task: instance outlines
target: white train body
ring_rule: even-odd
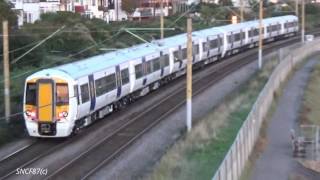
[[[26,79],[24,102],[24,116],[27,130],[30,136],[41,137],[66,137],[78,129],[86,126],[95,120],[103,117],[107,114],[132,101],[139,96],[143,96],[151,90],[157,89],[160,85],[168,81],[185,73],[186,63],[187,63],[186,34],[181,34],[148,44],[142,44],[125,49],[92,57],[87,59],[48,69],[37,72]],[[242,50],[256,46],[259,38],[259,21],[248,21],[240,24],[221,26],[193,32],[193,64],[206,64],[235,53]],[[296,16],[283,16],[263,20],[264,30],[264,41],[270,41],[280,38],[291,36],[298,31],[298,20]]]

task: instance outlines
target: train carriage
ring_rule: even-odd
[[[181,34],[153,42],[138,45],[128,48],[96,56],[79,61],[37,72],[27,78],[25,84],[24,107],[24,117],[27,129],[30,136],[41,137],[66,137],[81,128],[87,126],[97,119],[104,117],[104,116],[146,94],[150,91],[156,89],[165,83],[185,73],[187,58],[187,45],[186,34]],[[226,56],[254,46],[257,44],[259,37],[259,21],[250,21],[237,24],[211,28],[193,32],[193,63],[203,65],[220,59]],[[264,26],[264,39],[273,40],[294,35],[298,30],[298,20],[296,16],[282,16],[263,20]]]

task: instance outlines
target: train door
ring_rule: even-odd
[[[55,102],[54,93],[55,95],[54,81],[51,79],[41,79],[37,81],[37,103],[38,109],[37,107],[38,112],[38,114],[37,112],[39,122],[46,122],[46,123],[55,121],[54,120],[55,114]]]
[[[79,106],[79,118],[81,118],[87,116],[90,112],[91,100],[90,102],[91,97],[89,87],[88,81],[88,77],[83,77],[78,80],[79,84],[79,98],[81,102]]]
[[[222,43],[222,37],[221,39],[220,35],[217,36],[218,42],[218,54],[222,53],[221,52],[221,48],[223,44],[222,45],[223,41]]]
[[[145,86],[147,83],[147,68],[146,59],[144,56],[142,59],[142,65],[144,78],[143,79],[142,85]]]
[[[95,87],[93,74],[92,74],[88,76],[89,82],[89,86],[90,96],[91,94],[90,99],[90,112],[94,111],[95,110],[96,102],[96,98]]]
[[[272,29],[272,24],[270,24],[269,27],[266,28],[269,29],[269,38],[273,37],[272,36],[273,28]]]
[[[164,60],[163,55],[163,51],[160,51],[160,58],[159,56],[160,60],[160,64],[163,63]],[[160,77],[163,77],[164,73],[164,67],[162,66],[160,66],[161,70]]]
[[[243,39],[245,38],[243,34],[243,30],[241,28],[240,33],[240,49],[243,45]]]
[[[231,51],[234,47],[234,39],[233,32],[231,32],[229,36],[229,41],[231,45],[230,44],[230,49]]]
[[[115,69],[116,71],[116,80],[117,92],[117,96],[116,94],[117,99],[121,97],[122,87],[122,83],[121,76],[120,67],[118,64]]]

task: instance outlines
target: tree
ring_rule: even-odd
[[[130,18],[138,6],[137,1],[133,0],[122,0],[122,10],[124,10],[127,14],[128,18],[129,16]]]
[[[233,7],[233,3],[232,0],[219,0],[219,4],[223,6],[228,6]]]
[[[1,0],[0,1],[0,22],[2,22],[4,20],[8,20],[10,25],[10,26],[14,26],[17,25],[17,14],[12,10],[13,4],[9,3],[5,2],[7,1]],[[2,28],[1,29],[0,31],[2,31]],[[2,25],[0,26],[2,27]]]
[[[200,10],[201,16],[204,20],[206,25],[208,25],[210,21],[212,18],[212,8],[208,6],[204,5],[202,5]]]

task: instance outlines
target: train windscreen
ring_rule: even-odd
[[[57,96],[56,97],[56,105],[58,106],[67,105],[69,104],[69,100],[68,85],[66,84],[57,84],[56,89],[57,87],[56,92]]]

